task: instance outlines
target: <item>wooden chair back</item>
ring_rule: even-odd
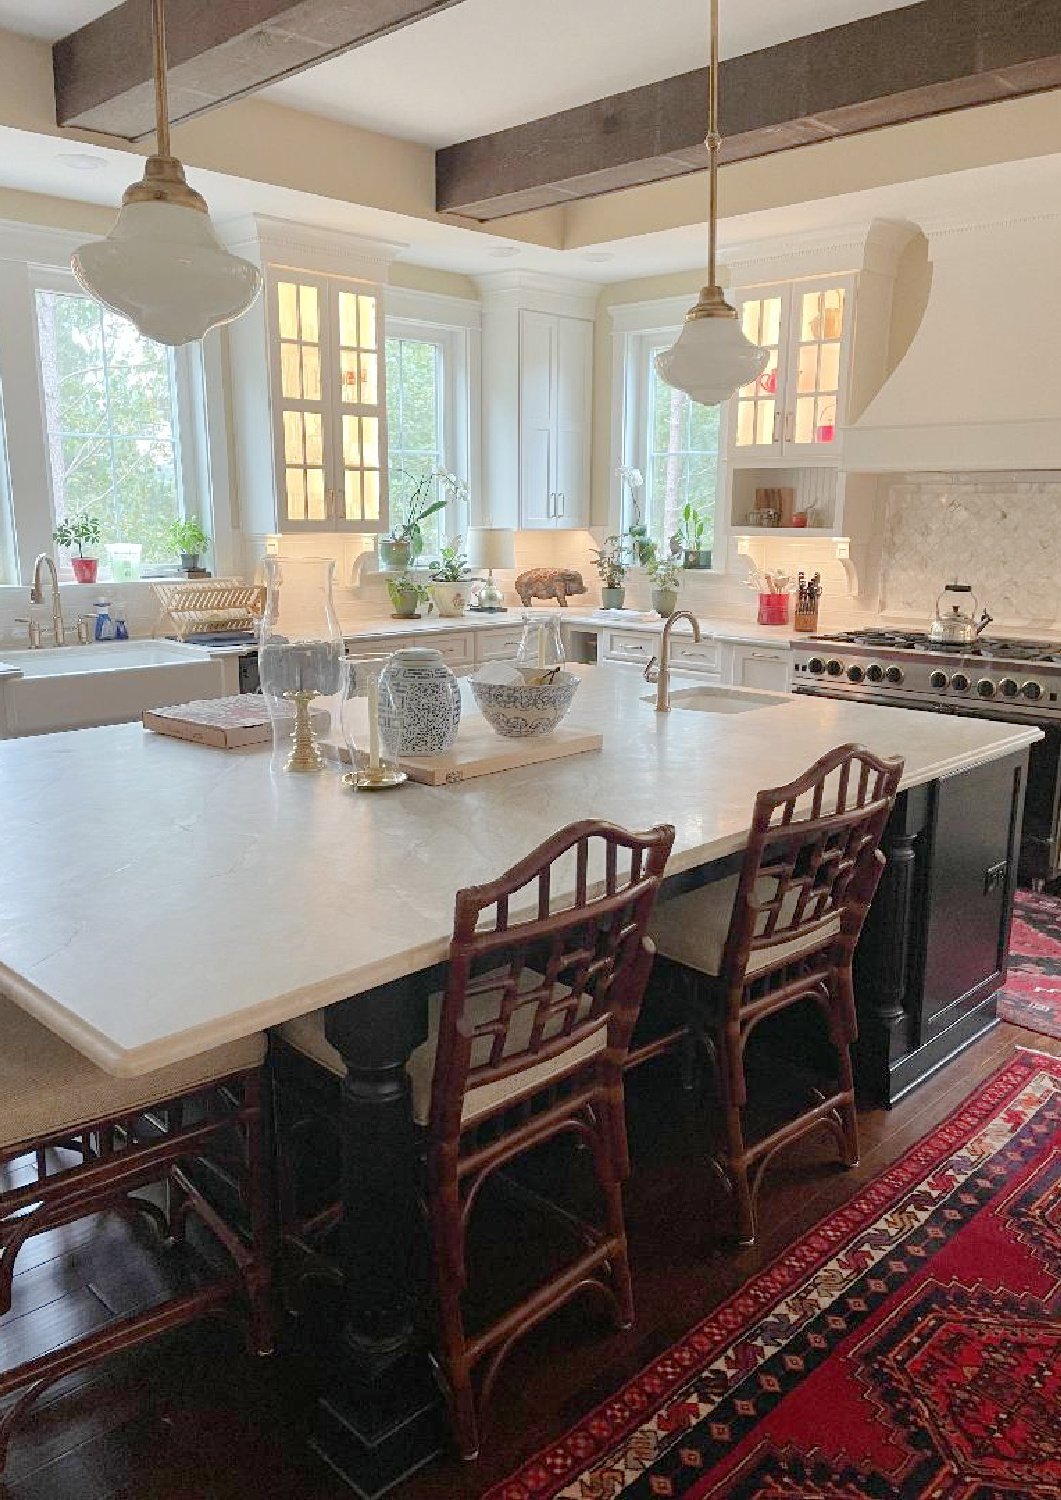
[[[815,933],[827,945],[839,922],[839,942],[852,954],[885,862],[879,845],[895,799],[904,763],[901,758],[882,759],[858,744],[845,744],[824,755],[792,784],[759,792],[754,808],[752,832],[745,854],[732,918],[722,957],[722,976],[732,984],[759,950],[781,944],[804,944],[813,952]]]
[[[440,1024],[431,1105],[432,1135],[457,1138],[466,1093],[544,1063],[606,1028],[606,1062],[622,1070],[655,952],[645,932],[674,839],[674,827],[663,824],[639,834],[605,822],[581,821],[563,828],[495,881],[458,892]],[[573,895],[558,900],[554,893],[573,890]]]

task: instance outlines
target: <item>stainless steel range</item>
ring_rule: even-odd
[[[796,693],[943,713],[1037,724],[1046,736],[1032,751],[1021,844],[1020,879],[1034,884],[1061,876],[1061,644],[985,637],[959,646],[944,646],[922,632],[899,630],[867,630],[809,637],[793,646],[793,686]]]

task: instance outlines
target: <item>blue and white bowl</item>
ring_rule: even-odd
[[[447,753],[456,741],[461,715],[461,697],[459,684],[439,651],[427,648],[407,648],[393,653],[382,673],[379,715],[380,732],[386,748],[396,758],[405,755],[435,756]]]
[[[472,692],[482,715],[497,733],[505,737],[519,738],[550,733],[557,728],[571,707],[580,679],[572,673],[560,672],[551,683],[539,686],[527,684],[501,684],[471,680]]]

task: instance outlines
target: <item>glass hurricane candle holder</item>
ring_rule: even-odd
[[[522,615],[523,623],[523,635],[516,657],[516,667],[544,671],[564,666],[566,659],[559,615],[555,612],[543,618],[535,619],[528,613]]]
[[[267,596],[261,624],[259,656],[261,685],[272,724],[275,765],[289,772],[318,772],[326,763],[319,734],[333,739],[344,647],[332,597],[335,562],[329,559],[297,559],[274,556],[264,560]]]
[[[381,674],[387,663],[387,658],[360,660],[350,658],[343,661],[340,712],[342,735],[351,769],[343,778],[345,784],[358,791],[381,790],[396,787],[407,780],[406,773],[400,769],[392,748],[381,731],[381,707],[385,721],[396,712],[387,680],[381,681]]]

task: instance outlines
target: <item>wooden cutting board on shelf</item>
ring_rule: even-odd
[[[549,734],[517,738],[500,737],[481,715],[468,715],[462,719],[456,744],[447,754],[435,757],[401,757],[399,764],[411,779],[427,785],[436,786],[456,783],[495,773],[548,762],[577,755],[600,751],[603,743],[603,735],[561,725]]]

